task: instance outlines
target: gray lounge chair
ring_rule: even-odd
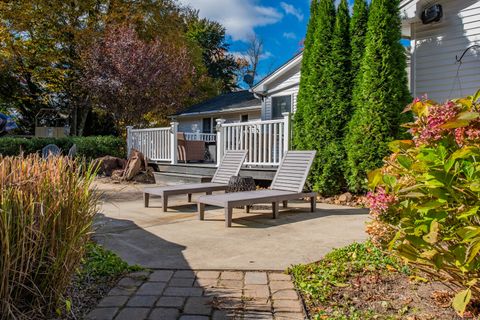
[[[225,223],[226,227],[231,227],[233,208],[245,206],[249,211],[249,206],[260,203],[272,203],[273,217],[274,219],[278,217],[279,203],[282,202],[285,208],[288,201],[297,199],[310,198],[311,212],[314,212],[316,208],[316,193],[312,192],[303,192],[304,185],[307,178],[316,153],[316,151],[288,151],[282,160],[273,181],[270,189],[214,195],[201,196],[198,200],[198,214],[200,220],[204,220],[205,205],[211,205],[225,207]]]
[[[161,187],[150,187],[144,188],[144,204],[147,208],[149,204],[149,199],[151,194],[160,196],[164,202],[162,208],[165,213],[167,210],[169,196],[175,195],[186,194],[188,195],[188,202],[191,202],[191,195],[194,193],[201,193],[205,192],[208,195],[215,191],[223,191],[227,189],[230,178],[238,174],[248,152],[240,149],[235,151],[227,151],[223,158],[210,183],[186,184]]]

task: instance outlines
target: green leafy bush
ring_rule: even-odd
[[[348,246],[334,250],[327,254],[321,261],[312,264],[292,266],[289,270],[293,277],[296,285],[303,294],[309,309],[323,309],[321,304],[329,302],[332,294],[336,287],[346,286],[350,278],[360,274],[372,272],[383,272],[389,269],[396,269],[408,275],[409,271],[395,256],[387,255],[369,241],[365,243],[354,243]],[[335,319],[366,319],[360,315],[355,315],[355,310],[348,310],[349,317],[344,317],[336,316]],[[326,319],[323,314],[313,315],[315,319]]]
[[[70,282],[82,259],[88,239],[93,218],[97,211],[98,196],[91,188],[94,177],[93,167],[66,157],[51,157],[42,160],[38,155],[0,158],[0,315],[0,319],[46,318],[61,301],[62,296]]]
[[[58,146],[66,153],[73,144],[77,144],[77,156],[92,159],[108,155],[124,158],[126,155],[126,144],[125,139],[111,136],[90,136],[88,137],[76,137],[54,138],[24,138],[2,137],[0,139],[0,155],[7,156],[14,156],[18,155],[23,151],[24,154],[38,153],[41,152],[42,148],[49,144],[54,144]]]
[[[105,249],[96,243],[91,242],[86,245],[86,253],[85,258],[79,273],[80,277],[84,278],[117,277],[129,272],[133,272],[143,270],[143,268],[137,265],[130,266],[130,265],[113,252]]]
[[[439,105],[431,101],[417,99],[409,107],[417,117],[415,122],[406,125],[414,136],[413,140],[396,141],[389,144],[394,154],[388,158],[384,167],[369,174],[370,187],[375,190],[368,195],[371,213],[374,220],[367,229],[375,241],[388,247],[400,256],[437,279],[450,283],[460,289],[453,301],[453,307],[462,315],[471,298],[480,299],[480,216],[480,91],[473,97],[455,100]]]

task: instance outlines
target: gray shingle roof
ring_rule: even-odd
[[[220,95],[213,98],[205,101],[201,103],[196,104],[188,108],[177,114],[178,115],[185,115],[195,113],[216,112],[227,111],[233,109],[245,108],[254,107],[261,107],[261,103],[259,99],[255,98],[254,94],[246,90],[241,91],[233,92]]]

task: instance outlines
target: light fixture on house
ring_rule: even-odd
[[[429,24],[431,23],[440,21],[443,16],[443,9],[441,5],[440,4],[436,4],[427,8],[422,11],[421,19],[424,25],[425,24]]]

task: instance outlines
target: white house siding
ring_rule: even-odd
[[[412,95],[417,96],[428,94],[429,98],[441,102],[449,99],[472,94],[480,87],[480,50],[469,51],[465,56],[457,77],[458,63],[456,63],[456,56],[460,56],[466,48],[474,44],[480,44],[480,1],[456,0],[441,0],[437,1],[429,1],[430,5],[441,4],[445,13],[440,22],[424,25],[420,22],[416,22],[411,25],[412,47],[412,76],[411,81]]]
[[[264,101],[262,113],[262,119],[266,120],[270,120],[272,117],[271,98],[277,96],[292,95],[292,114],[296,109],[296,105],[299,88],[300,76],[300,64],[294,68],[288,72],[282,77],[274,82],[270,83],[268,87],[267,96]]]
[[[240,122],[241,116],[247,114],[248,114],[249,121],[253,121],[260,120],[261,116],[261,112],[259,108],[258,110],[251,110],[242,112],[228,113],[224,114],[220,113],[201,116],[189,117],[181,117],[177,118],[179,125],[178,130],[181,132],[193,132],[192,127],[197,124],[197,130],[200,130],[200,132],[203,132],[203,118],[221,118],[226,120],[226,123],[231,123]],[[217,125],[213,122],[213,126]]]

